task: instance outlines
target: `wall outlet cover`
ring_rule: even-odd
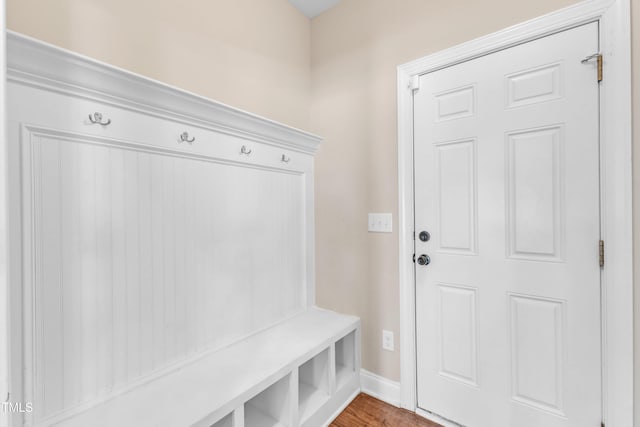
[[[384,330],[382,332],[382,346],[384,350],[393,351],[394,351],[394,334],[392,331]]]

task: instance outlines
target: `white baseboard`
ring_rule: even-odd
[[[388,379],[361,368],[361,391],[364,393],[397,407],[400,407],[400,383]]]

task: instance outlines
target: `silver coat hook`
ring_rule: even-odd
[[[251,149],[247,149],[246,146],[242,145],[240,153],[242,154],[249,155],[253,152],[252,151]]]
[[[285,163],[289,163],[291,159],[289,158],[291,157],[289,157],[284,154],[282,154],[281,161]]]
[[[92,124],[99,124],[103,126],[107,126],[111,123],[111,119],[106,119],[108,120],[104,121],[103,116],[100,112],[96,112],[92,114],[89,114],[89,119]]]
[[[189,137],[189,133],[185,131],[180,136],[180,141],[178,142],[186,142],[190,144],[194,142],[195,141],[195,137]]]

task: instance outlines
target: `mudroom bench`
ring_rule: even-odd
[[[208,426],[221,427],[322,426],[328,424],[359,391],[359,364],[358,344],[360,331],[358,318],[315,308],[304,312],[226,348],[205,356],[179,369],[67,419],[52,425],[63,427],[108,427],[119,426],[151,427]]]
[[[39,427],[169,427],[212,426],[218,427],[323,426],[359,392],[360,332],[359,319],[315,308],[314,156],[322,141],[319,137],[9,31],[7,36],[8,154],[10,210],[12,356],[11,395],[15,401],[32,402],[33,412],[10,414],[10,426]]]

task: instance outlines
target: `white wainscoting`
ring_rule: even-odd
[[[300,174],[267,170],[126,148],[107,141],[88,140],[77,135],[26,128],[22,131],[25,178],[25,218],[33,219],[33,233],[25,233],[33,243],[33,305],[34,355],[34,372],[35,420],[45,417],[111,391],[135,379],[195,353],[222,346],[301,310],[304,306],[300,284],[304,282],[303,185]]]

